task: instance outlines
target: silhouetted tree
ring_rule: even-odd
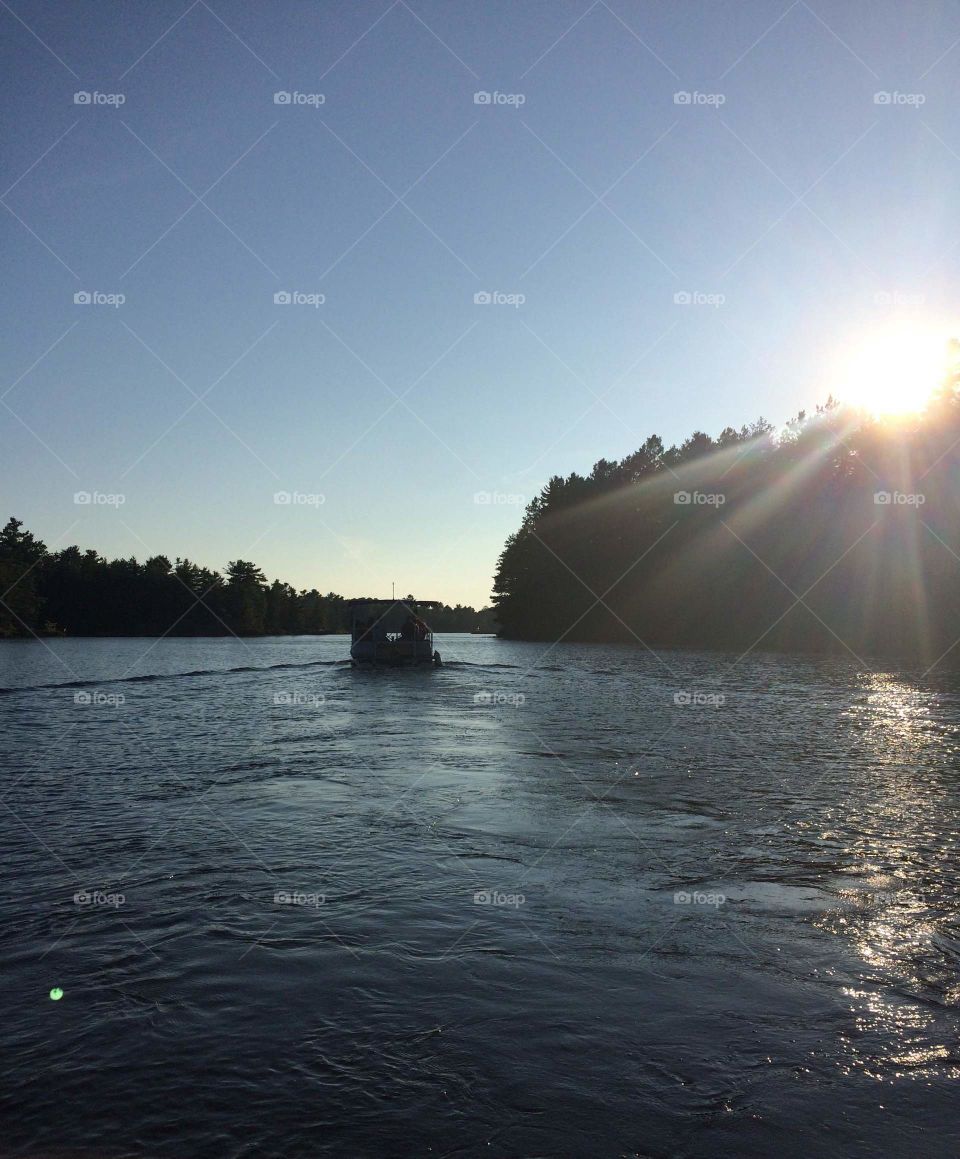
[[[334,592],[323,595],[316,589],[298,591],[278,579],[268,585],[261,569],[251,561],[231,560],[223,575],[178,556],[172,565],[168,557],[156,554],[141,565],[133,558],[107,561],[94,550],[71,546],[53,554],[12,516],[0,533],[0,636],[26,636],[32,633],[66,632],[73,635],[139,635],[310,634],[348,631],[350,620],[348,600]],[[470,631],[479,623],[492,625],[492,609],[458,608],[439,611],[435,630]]]
[[[802,411],[778,436],[764,418],[739,430],[727,426],[715,439],[698,430],[680,445],[665,449],[656,435],[618,464],[601,458],[588,476],[553,477],[527,507],[520,525],[504,545],[494,583],[494,601],[502,635],[529,639],[640,640],[651,646],[678,646],[916,652],[936,657],[960,638],[960,495],[954,482],[960,465],[960,345],[953,367],[923,417],[894,423],[841,407],[832,397],[811,416]]]
[[[46,547],[29,532],[22,530],[23,522],[11,516],[0,532],[0,636],[21,635],[38,629],[41,615],[42,601],[37,588],[38,579],[37,566],[46,554]]]

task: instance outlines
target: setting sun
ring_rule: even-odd
[[[864,409],[878,416],[905,416],[923,411],[944,379],[950,360],[949,333],[940,327],[911,324],[874,332],[852,344],[836,375],[834,393],[842,402]]]

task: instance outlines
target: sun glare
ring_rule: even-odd
[[[932,395],[942,383],[950,362],[949,335],[944,329],[911,325],[876,332],[852,344],[836,378],[834,393],[842,402],[867,410],[878,416],[905,416],[919,413],[925,409]]]

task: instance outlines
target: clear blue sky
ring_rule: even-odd
[[[629,453],[654,431],[670,442],[765,416],[778,424],[827,396],[829,366],[857,331],[882,329],[902,314],[951,315],[957,292],[956,208],[960,201],[960,123],[956,116],[960,6],[947,2],[534,2],[157,0],[151,3],[2,2],[3,369],[0,444],[1,514],[16,513],[53,548],[76,542],[110,555],[182,554],[212,567],[251,557],[273,578],[348,594],[405,591],[452,602],[486,603],[497,555],[521,512],[503,497],[532,497],[548,478]],[[73,502],[76,491],[124,495],[123,507]],[[274,303],[278,291],[325,295],[323,305]],[[274,503],[275,492],[324,495],[323,505]],[[123,305],[74,303],[75,293],[124,294]],[[526,296],[522,305],[473,302],[480,291]],[[275,104],[274,93],[323,94],[323,102]],[[682,293],[723,296],[723,305],[674,303]],[[510,94],[510,101],[475,104],[475,92]],[[77,91],[111,97],[74,103]]]

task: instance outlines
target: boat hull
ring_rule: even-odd
[[[431,641],[411,641],[385,642],[357,641],[352,644],[350,650],[352,663],[356,666],[373,666],[396,667],[436,664],[436,656]]]

